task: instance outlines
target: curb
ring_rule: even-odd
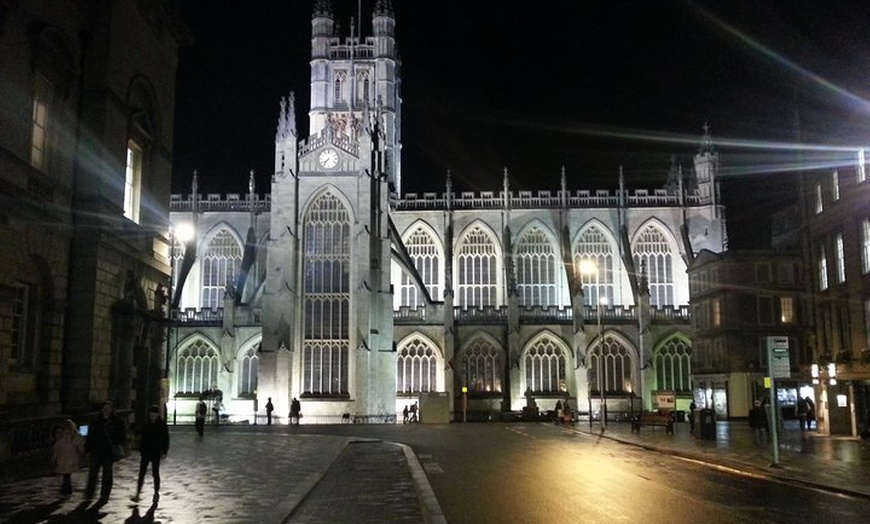
[[[574,432],[608,439],[612,441],[671,456],[693,461],[709,467],[724,468],[736,473],[786,483],[797,484],[810,488],[870,500],[870,493],[858,491],[843,487],[813,481],[786,474],[782,466],[770,466],[771,469],[764,469],[752,464],[731,460],[713,460],[708,455],[664,448],[649,444],[637,442],[621,438],[617,436],[591,431],[585,431],[575,427]]]

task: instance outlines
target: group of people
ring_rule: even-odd
[[[748,422],[754,433],[756,445],[761,446],[766,445],[769,439],[770,430],[768,414],[761,401],[756,400],[748,415]],[[797,412],[801,431],[811,430],[815,417],[815,404],[811,398],[808,396],[802,399],[798,399],[797,406]]]
[[[300,401],[294,397],[291,401],[290,406],[289,419],[290,425],[299,425],[301,417],[302,419],[301,405]],[[267,425],[272,425],[272,415],[274,408],[271,397],[269,396],[265,407],[267,416]]]
[[[75,423],[68,419],[61,424],[55,436],[53,459],[57,473],[62,476],[61,494],[66,497],[72,495],[71,474],[78,470],[81,460],[88,455],[88,474],[84,497],[89,500],[94,498],[98,478],[100,478],[100,501],[105,502],[109,499],[113,486],[114,463],[125,456],[128,438],[124,424],[116,414],[112,403],[108,401],[102,405],[98,417],[87,428],[86,435],[82,435]],[[161,458],[167,455],[169,447],[169,435],[167,426],[157,406],[150,406],[146,419],[139,429],[139,439],[140,463],[135,494],[132,498],[135,503],[139,501],[148,466],[151,466],[154,488],[153,503],[159,500]]]
[[[414,401],[414,404],[409,407],[408,405],[405,405],[403,409],[403,424],[414,423],[419,422],[418,415],[418,403]]]

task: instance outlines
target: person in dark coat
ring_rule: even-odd
[[[143,485],[148,465],[151,464],[154,489],[153,502],[156,503],[159,499],[160,477],[159,469],[161,458],[168,454],[169,444],[169,435],[167,425],[161,418],[158,406],[151,406],[148,411],[148,419],[141,429],[139,445],[141,455],[136,493],[132,500],[138,503]]]
[[[291,424],[299,425],[301,416],[301,402],[294,397],[291,401],[290,408],[290,412],[289,416]]]
[[[273,403],[272,402],[271,397],[268,397],[268,399],[267,403],[265,407],[267,415],[267,425],[271,425],[272,421],[272,413],[274,409]]]
[[[767,414],[760,401],[756,400],[754,403],[754,407],[749,411],[748,418],[749,426],[753,429],[755,437],[756,445],[759,446],[766,444],[768,437],[769,427]]]
[[[87,499],[92,499],[95,493],[97,478],[100,473],[102,474],[101,481],[100,500],[105,503],[110,496],[113,484],[113,464],[118,458],[116,448],[125,445],[127,438],[125,429],[121,420],[116,416],[113,405],[110,401],[106,401],[102,406],[96,420],[89,427],[88,433],[85,444],[85,450],[89,455],[89,471],[85,495]]]

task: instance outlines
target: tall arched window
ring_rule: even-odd
[[[657,380],[657,389],[662,390],[667,390],[679,392],[687,392],[691,390],[690,378],[691,372],[691,348],[685,341],[677,337],[672,337],[657,352],[654,360]]]
[[[606,298],[607,304],[614,305],[614,281],[615,277],[613,248],[606,235],[598,226],[592,225],[582,232],[575,246],[573,255],[575,275],[583,283],[584,299],[584,305],[597,305],[601,303],[601,297]],[[591,261],[598,273],[584,274],[580,270],[585,261]]]
[[[538,227],[532,227],[525,232],[517,244],[515,257],[517,285],[519,293],[519,300],[521,305],[549,306],[558,304],[557,293],[557,257],[550,238]]]
[[[543,337],[528,349],[524,360],[525,368],[526,388],[535,393],[561,393],[567,391],[566,376],[566,360],[561,347],[549,337]]]
[[[432,299],[436,300],[440,299],[441,289],[441,250],[439,245],[428,229],[418,225],[404,240],[405,247]],[[419,294],[417,287],[407,273],[403,270],[400,283],[401,305],[415,308],[423,305],[423,301]]]
[[[472,343],[464,353],[462,360],[462,369],[464,376],[464,386],[468,387],[468,392],[479,393],[501,393],[503,359],[501,350],[497,348],[487,341],[481,338]]]
[[[361,71],[357,73],[357,85],[356,90],[358,103],[363,104],[369,100],[370,82],[370,76],[368,71]]]
[[[199,394],[216,387],[219,362],[218,354],[216,350],[203,340],[197,340],[180,350],[177,360],[176,381],[177,392],[184,394]]]
[[[223,306],[223,300],[226,287],[235,277],[236,272],[241,265],[242,255],[242,249],[233,235],[227,229],[221,229],[210,241],[203,255],[201,264],[202,272],[202,309],[217,309]]]
[[[350,253],[350,218],[346,208],[338,198],[330,192],[326,192],[313,203],[304,219],[304,235],[303,364],[303,396],[348,396],[349,311],[350,293],[349,289]]]
[[[397,361],[397,393],[404,393],[431,392],[437,390],[438,352],[421,338],[415,337],[399,349]]]
[[[635,267],[638,272],[645,268],[650,294],[650,305],[659,307],[674,304],[673,261],[670,246],[662,232],[653,225],[649,225],[638,236],[634,248]]]
[[[488,306],[497,305],[499,284],[498,277],[498,251],[494,242],[484,229],[479,226],[475,226],[466,233],[459,244],[456,257],[457,265],[457,277],[458,305],[463,308]]]
[[[243,355],[240,362],[239,391],[239,396],[252,396],[257,392],[258,382],[259,358],[257,352],[259,345],[258,345],[247,350]]]
[[[602,387],[607,394],[623,394],[634,390],[632,382],[632,353],[622,345],[620,341],[610,336],[605,335],[602,345],[596,340],[590,349],[588,358],[590,383],[595,387],[595,391],[600,392]],[[599,365],[602,373],[599,377]]]
[[[333,90],[334,105],[338,106],[343,104],[345,100],[344,93],[347,77],[347,73],[342,70],[335,72]]]

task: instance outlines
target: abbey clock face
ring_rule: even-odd
[[[328,169],[332,169],[336,167],[338,163],[339,157],[337,151],[333,149],[325,149],[319,153],[318,157],[318,161],[321,167]]]

